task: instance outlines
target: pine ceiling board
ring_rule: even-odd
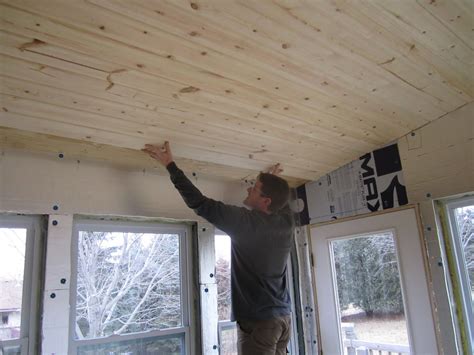
[[[461,40],[470,48],[474,48],[474,36],[472,35],[472,31],[474,19],[474,2],[467,0],[439,0],[435,1],[429,0],[417,0],[417,3],[445,26],[457,37]]]
[[[137,110],[141,107],[127,107],[121,104],[126,102],[123,96],[112,95],[110,91],[103,91],[104,84],[93,80],[84,78],[81,82],[80,78],[70,73],[56,70],[50,67],[45,68],[40,72],[36,70],[29,71],[30,65],[24,62],[15,62],[8,58],[3,58],[4,67],[9,76],[13,76],[28,81],[32,80],[37,81],[44,77],[48,79],[47,85],[51,85],[57,82],[62,84],[61,89],[64,93],[74,90],[89,95],[94,92],[103,99],[107,99],[102,105],[98,104],[95,110],[105,112],[105,107],[109,107],[114,104],[118,107],[113,111],[109,111],[109,114],[115,113],[117,117],[123,117],[122,110],[128,114],[132,110]],[[296,156],[296,152],[303,156],[313,154],[310,148],[318,147],[318,152],[325,156],[317,163],[322,163],[328,158],[335,159],[340,162],[341,156],[340,152],[345,152],[345,160],[352,154],[357,153],[359,154],[365,151],[358,151],[353,148],[342,149],[341,145],[337,143],[337,139],[332,141],[326,140],[326,144],[316,143],[308,143],[307,137],[299,137],[303,144],[299,151],[296,150],[294,145],[285,144],[286,148],[289,146],[290,155]],[[175,108],[171,106],[169,110],[159,110],[163,103],[157,102],[157,106],[152,106],[156,103],[150,103],[151,109],[147,111],[141,110],[133,115],[138,119],[141,115],[145,115],[151,111],[151,115],[156,115],[157,113],[172,114],[176,112]],[[287,142],[291,142],[293,137],[284,132],[275,134],[275,125],[265,125],[258,123],[252,123],[252,128],[264,130],[271,130],[272,134],[268,139],[272,139],[275,135],[282,140],[287,136]],[[72,94],[73,95],[68,101],[72,104],[80,106],[84,104],[83,100]],[[235,129],[243,124],[233,117],[234,121],[233,125]],[[183,117],[189,121],[191,113],[195,111],[195,107],[189,107],[190,115]],[[36,95],[36,92],[25,87],[28,95]],[[224,115],[222,118],[223,123],[222,128],[228,123],[227,119]],[[206,111],[201,111],[205,113],[196,113],[196,116],[207,114],[206,121],[209,117]],[[68,82],[76,83],[72,88],[67,85]],[[20,68],[24,67],[24,71],[18,75],[17,73]],[[58,97],[51,97],[51,100],[58,100]],[[374,146],[367,146],[365,152]],[[307,153],[301,151],[301,148],[308,150]],[[328,145],[334,147],[332,153]],[[319,140],[312,139],[313,142],[319,142]],[[181,116],[183,110],[178,110]],[[350,146],[354,147],[356,142]],[[265,144],[262,148],[267,148]],[[120,104],[116,105],[119,100]],[[311,130],[309,137],[311,138]],[[263,139],[262,143],[266,143]],[[339,158],[336,157],[339,153]]]
[[[451,84],[438,76],[430,76],[438,68],[441,74],[445,75],[449,64],[435,57],[433,53],[426,50],[421,47],[413,47],[414,43],[398,36],[397,31],[389,32],[381,25],[377,23],[381,14],[377,13],[371,13],[367,15],[362,12],[370,2],[352,1],[354,2],[345,2],[339,7],[332,5],[332,13],[339,15],[333,18],[326,12],[321,11],[322,4],[326,5],[331,3],[325,2],[318,3],[317,12],[299,11],[292,14],[312,27],[316,27],[332,41],[346,47],[359,56],[363,56],[383,68],[395,61],[404,63],[398,67],[403,68],[403,72],[391,71],[397,81],[404,80],[409,83],[413,83],[414,87],[424,87],[427,81],[442,83],[447,86]],[[459,96],[465,101],[470,99],[466,94],[460,93]],[[370,36],[367,32],[367,27],[371,28]],[[447,109],[455,109],[455,104]],[[337,19],[342,16],[343,21]],[[430,119],[434,117],[425,115]]]
[[[350,1],[344,0],[313,2],[283,0],[226,2],[211,0],[144,1],[140,0],[83,0],[71,2],[49,1],[9,1],[3,6],[0,27],[9,33],[1,33],[2,86],[8,85],[3,91],[0,124],[24,130],[56,134],[75,139],[136,149],[152,140],[171,139],[177,156],[200,161],[219,175],[221,165],[228,165],[232,176],[239,179],[278,161],[288,166],[287,174],[304,179],[314,179],[370,150],[389,142],[472,100],[472,51],[466,39],[467,19],[447,20],[446,2],[438,0],[441,6],[430,12],[430,5],[422,0],[394,7],[394,2]],[[455,9],[466,7],[466,2],[456,1]],[[420,16],[413,15],[414,9],[421,11]]]
[[[271,136],[268,136],[266,140],[263,139],[263,135],[270,135],[262,132],[262,143],[268,143],[262,148],[267,148],[271,149],[271,144],[275,137],[281,140],[278,141],[279,148],[285,146],[292,142],[294,137],[301,140],[294,143],[301,143],[298,153],[302,156],[308,155],[310,158],[312,153],[309,150],[306,155],[301,149],[308,150],[314,146],[314,144],[307,140],[308,136],[304,137],[293,136],[295,135],[288,136],[288,134],[283,131],[279,134],[272,125],[262,125],[255,123],[251,123],[253,126],[251,132],[239,132],[243,134],[250,133],[255,135],[254,128],[259,127],[262,131],[271,132]],[[340,145],[335,143],[336,141],[323,140],[326,144],[319,143],[318,152],[323,153],[324,157],[317,163],[323,163],[327,159],[336,159],[336,161],[340,161],[341,159],[348,159],[347,157],[354,153],[354,150],[346,149],[345,155],[340,155],[345,151],[341,149]],[[137,110],[138,108],[127,107],[116,102],[111,102],[105,101],[102,105],[95,99],[98,105],[94,105],[92,111],[99,113],[104,113],[108,112],[109,115],[115,116],[120,118],[129,117],[130,110]],[[72,106],[70,107],[80,108],[84,105],[86,97],[82,99],[74,95],[69,98],[69,100],[66,100],[61,97],[62,92],[66,93],[70,89],[66,86],[65,85],[57,95],[50,95],[52,101],[60,105],[68,102]],[[80,81],[70,74],[65,76],[62,74],[68,74],[63,72],[54,71],[49,67],[42,70],[46,72],[48,79],[54,80],[58,80],[62,83],[71,82],[77,83]],[[172,106],[170,110],[158,110],[159,106],[154,106],[154,108],[150,110],[141,110],[133,115],[136,119],[140,119],[141,116],[151,118],[160,112],[169,115],[178,114],[182,115],[181,110],[174,110]],[[16,76],[15,71],[19,69],[18,63],[7,64],[7,60],[3,60],[7,74]],[[100,91],[102,98],[117,100],[120,100],[125,103],[123,100],[123,96],[119,97],[114,95],[110,95],[110,90],[106,92]],[[37,92],[29,87],[25,87],[22,89],[26,91],[27,96],[33,96],[37,95]],[[19,77],[27,81],[32,80],[31,73],[27,72]],[[221,119],[222,123],[221,128],[226,128],[226,124],[227,122],[225,116]],[[82,91],[87,94],[94,91],[89,89],[85,86]],[[113,110],[107,110],[106,107],[110,107],[113,103],[118,106]],[[234,128],[243,126],[240,122],[236,120],[234,126]],[[19,89],[15,92],[8,92],[11,94],[19,94],[21,90]],[[207,119],[210,117],[206,116],[206,124],[202,127],[208,127]],[[79,85],[76,85],[71,89],[78,90]],[[190,113],[194,112],[194,108],[190,107]],[[148,124],[158,123],[148,120]],[[333,151],[327,145],[335,147]],[[91,79],[92,83],[91,88],[93,89],[94,82]],[[292,144],[290,144],[293,150],[296,147]],[[186,116],[187,122],[190,118],[189,115]],[[196,127],[192,127],[192,131],[196,131]],[[313,139],[312,141],[320,142],[320,140]],[[178,116],[174,118],[179,120],[181,121]],[[197,117],[197,121],[199,121],[201,117]],[[189,125],[182,128],[185,130]],[[38,73],[34,70],[34,74]],[[255,152],[255,149],[250,150]],[[212,135],[208,138],[211,139]],[[80,85],[81,88],[84,85]],[[212,132],[212,126],[210,130]],[[347,153],[351,153],[348,156]]]
[[[472,65],[474,61],[472,57],[472,49],[454,33],[450,30],[446,30],[446,25],[441,22],[428,11],[428,8],[415,1],[406,1],[399,4],[389,0],[384,0],[374,4],[377,9],[382,9],[391,14],[392,16],[391,26],[396,26],[404,32],[407,36],[411,36],[415,40],[421,42],[440,56],[457,67],[464,65]],[[436,37],[432,36],[424,36],[428,33],[436,33]],[[462,20],[460,18],[455,17],[453,22]],[[421,33],[426,30],[425,34]]]
[[[2,123],[9,125],[6,127],[29,131],[34,130],[34,132],[47,134],[80,140],[84,141],[83,136],[85,134],[89,135],[92,139],[97,138],[94,143],[105,144],[118,147],[117,142],[124,142],[123,135],[107,131],[103,132],[97,129],[90,129],[86,127],[82,127],[79,133],[75,130],[71,130],[71,125],[58,121],[54,121],[54,125],[45,125],[46,118],[42,117],[37,118],[8,111],[9,112],[2,112]],[[252,159],[229,156],[231,155],[201,149],[202,159],[197,161],[208,162],[222,165],[226,165],[233,169],[240,168],[246,170],[260,171],[271,165],[271,163],[259,161]],[[316,176],[324,175],[320,172],[312,171],[308,169],[301,169],[292,167],[288,164],[285,164],[285,173],[292,177],[300,176],[299,180],[312,180]],[[195,147],[183,144],[174,144],[173,149],[173,153],[178,157],[196,160],[195,158],[187,158],[194,155]],[[131,146],[138,150],[136,147],[141,147],[143,140],[139,137],[128,136],[126,142],[126,146]],[[228,164],[228,159],[232,159],[233,165]],[[236,176],[236,179],[241,177]]]
[[[424,60],[441,73],[446,83],[454,86],[460,94],[466,97],[472,97],[473,93],[472,82],[474,74],[472,74],[472,63],[473,59],[472,50],[468,47],[421,7],[412,1],[400,2],[400,6],[396,7],[388,1],[383,3],[366,2],[363,6],[357,7],[357,11],[365,13],[367,18],[377,22],[387,30],[396,43],[408,45],[407,57],[413,56],[414,61],[421,64]],[[462,60],[456,54],[460,50]],[[351,11],[355,11],[354,5]],[[375,13],[379,16],[374,17]]]
[[[374,127],[378,128],[377,127],[380,129],[380,126],[376,125],[371,126]],[[337,125],[336,128],[339,128]],[[369,139],[370,139],[370,137],[366,138]],[[397,134],[395,137],[398,136]],[[344,134],[346,133],[341,133]]]
[[[64,154],[64,159],[79,159],[79,164],[82,159],[92,161],[111,163],[116,166],[131,169],[164,172],[164,168],[154,160],[150,159],[146,154],[136,150],[101,144],[98,144],[60,137],[52,135],[42,134],[0,127],[0,147],[3,151],[14,150],[20,150],[29,152],[44,153],[48,153],[56,155],[60,153]],[[204,175],[207,178],[216,178],[216,176],[227,181],[235,181],[236,177],[242,180],[255,174],[255,170],[249,170],[233,168],[228,166],[203,162],[182,158],[177,158],[177,163],[188,173],[197,173],[197,179]],[[299,186],[306,180],[299,180],[283,174],[292,186]]]
[[[308,75],[314,75],[312,70],[304,72],[305,68],[314,69],[317,65],[321,76],[315,82],[322,82],[326,77],[329,68],[335,72],[341,69],[333,66],[329,66],[324,62],[315,63],[316,60],[323,58],[322,52],[326,53],[324,57],[335,54],[332,52],[319,47],[317,51],[306,52],[308,42],[303,43],[299,37],[292,36],[294,40],[304,44],[298,52],[291,46],[291,51],[287,50],[291,45],[284,40],[274,39],[267,36],[260,36],[252,31],[253,26],[242,26],[242,22],[236,22],[233,28],[229,26],[233,18],[226,17],[229,11],[233,11],[234,4],[226,2],[224,8],[227,12],[218,12],[214,8],[212,13],[208,14],[205,19],[205,34],[198,36],[193,40],[213,49],[236,57],[250,65],[257,65],[259,61],[272,66],[280,72],[295,70],[295,76],[299,76],[304,79],[301,83],[310,84],[309,88],[315,84],[310,83]],[[182,11],[178,13],[171,7],[164,8],[162,1],[155,5],[149,1],[141,6],[130,2],[104,1],[93,1],[99,5],[125,13],[129,16],[160,27],[179,36],[187,36],[194,29],[199,28],[199,24],[193,24],[191,20],[186,21],[184,16],[188,15],[189,20],[193,18],[193,13],[188,14],[190,7],[186,4],[187,12]],[[156,12],[161,13],[160,21],[156,22]],[[310,56],[311,61],[297,62],[305,59]],[[236,31],[245,27],[243,32]],[[339,71],[340,74],[346,75],[347,73]],[[175,1],[168,6],[176,5]],[[244,13],[243,17],[249,18]],[[340,97],[340,91],[336,95]],[[155,10],[159,8],[165,10]]]
[[[119,145],[122,141],[122,146],[136,149],[140,149],[145,142],[161,141],[168,139],[184,142],[188,149],[180,153],[186,157],[198,160],[200,159],[225,163],[232,166],[245,167],[245,162],[249,160],[253,161],[252,165],[262,167],[266,166],[275,161],[280,161],[283,156],[255,147],[246,148],[250,153],[242,152],[243,146],[239,143],[239,150],[235,150],[235,146],[223,140],[218,136],[213,137],[212,141],[215,148],[203,148],[203,137],[199,137],[196,133],[148,126],[97,114],[81,111],[79,121],[76,116],[77,112],[69,108],[61,107],[19,97],[1,94],[2,106],[4,112],[0,120],[0,126],[4,126],[22,129],[27,129],[23,126],[17,126],[4,119],[11,114],[15,114],[42,119],[42,125],[38,123],[32,131],[43,133],[62,134],[71,138],[94,139],[100,143]],[[304,169],[313,174],[321,174],[322,170],[317,169],[318,163],[303,160],[297,154],[286,166],[287,171],[292,173],[301,178],[309,178]],[[111,132],[112,141],[108,137],[105,141],[96,137],[101,135]],[[69,125],[70,134],[62,132],[64,125]],[[56,124],[61,124],[61,131],[57,130]],[[121,139],[115,139],[118,135],[122,135]],[[210,141],[206,137],[204,142]]]
[[[266,138],[265,132],[259,135],[257,131],[267,132],[270,126],[252,122],[252,127],[244,128],[240,122],[245,121],[232,118],[234,122],[229,124],[230,118],[221,118],[220,122],[216,119],[213,124],[209,124],[209,113],[197,113],[195,107],[190,107],[188,112],[177,110],[172,107],[155,106],[152,110],[129,106],[121,102],[113,102],[61,89],[39,85],[35,83],[2,76],[2,92],[14,96],[29,98],[62,106],[94,113],[98,113],[112,117],[120,117],[129,121],[142,122],[147,126],[158,127],[163,125],[168,128],[196,132],[205,131],[210,139],[215,136],[220,136],[221,129],[236,139],[241,139],[241,135],[246,135],[248,139],[254,136],[262,142],[268,143],[259,146],[265,150],[277,151],[282,150],[287,152],[289,143],[299,143],[292,138],[300,139],[302,143],[299,149],[308,150],[314,147],[314,143],[305,140],[305,136],[288,136],[289,133],[272,128],[271,136]],[[347,159],[347,150],[345,156],[322,145],[317,149],[330,159]],[[314,163],[318,165],[325,164],[323,159]],[[342,146],[335,144],[335,148],[344,151]],[[326,168],[333,166],[327,164]],[[328,139],[327,144],[331,143]],[[355,151],[351,150],[351,154]]]
[[[347,116],[355,118],[354,122],[357,122],[357,118],[363,117],[365,122],[369,121],[371,126],[380,127],[380,120],[387,122],[393,122],[395,117],[383,117],[383,109],[381,112],[379,107],[375,109],[373,107],[368,108],[367,102],[371,102],[366,98],[360,97],[360,88],[354,88],[354,81],[350,82],[344,82],[340,86],[337,80],[333,81],[328,79],[329,67],[321,61],[316,64],[320,66],[319,70],[324,73],[324,81],[318,80],[313,80],[317,83],[320,82],[325,92],[333,92],[337,97],[337,105],[334,105],[334,101],[326,107],[333,109],[341,105],[346,106],[350,103],[349,109],[346,113]],[[291,59],[291,53],[295,50],[294,45],[301,37],[309,37],[302,32],[293,37],[292,35],[291,39],[287,38],[280,40],[271,37],[276,33],[275,36],[278,36],[279,32],[275,31],[275,28],[284,28],[274,23],[269,24],[265,32],[262,31],[264,21],[258,21],[263,15],[255,19],[254,22],[259,22],[252,26],[246,22],[252,13],[245,13],[240,15],[242,22],[236,22],[231,30],[235,33],[239,33],[240,37],[244,37],[248,32],[252,33],[252,28],[258,28],[257,33],[254,32],[255,40],[259,39],[258,34],[264,33],[260,37],[261,42],[259,43],[260,47],[265,46],[269,39],[273,39],[279,48],[282,42],[288,44],[287,57]],[[384,102],[385,112],[393,112],[395,109],[399,113],[397,121],[406,120],[410,124],[418,125],[426,123],[426,121],[419,121],[416,123],[419,118],[418,114],[414,115],[405,110],[404,106],[391,107],[387,102]],[[210,22],[214,19],[219,19],[224,16],[228,15],[222,26],[228,27],[232,23],[233,17],[225,12],[220,13],[213,7],[212,12],[205,14],[208,21],[206,23]],[[314,53],[299,54],[299,57],[308,57],[315,62],[318,58],[319,54],[316,50]],[[374,81],[371,77],[365,88],[373,95]],[[224,2],[222,6],[223,11],[228,11],[229,7],[234,6],[233,2],[230,3]],[[268,5],[268,2],[245,2],[254,6],[258,6]],[[350,69],[345,72],[341,72],[336,78],[340,81],[342,77],[349,76]],[[427,104],[428,111],[432,106],[436,106],[437,100],[430,100]],[[332,62],[341,55],[326,58],[328,63]],[[311,43],[307,41],[306,43],[302,43],[300,47],[310,48]],[[286,71],[293,66],[286,63],[285,67],[280,70]],[[323,45],[318,44],[317,49],[321,52],[326,52],[325,48],[319,48]],[[299,67],[304,67],[311,66],[310,62],[306,62]],[[286,17],[286,25],[290,23],[291,18]],[[356,102],[350,97],[359,95]],[[307,101],[310,104],[318,100]],[[240,12],[247,9],[240,7]],[[439,112],[438,116],[446,111]],[[212,35],[212,31],[206,35]],[[339,68],[345,68],[342,64]],[[274,89],[270,85],[269,90]],[[199,12],[206,12],[200,9]],[[386,84],[389,83],[385,81],[382,83]],[[415,92],[415,97],[419,94]],[[189,7],[186,4],[182,6]],[[383,128],[384,122],[381,123]],[[249,55],[253,55],[252,51]],[[308,27],[305,31],[308,32]],[[346,62],[346,67],[349,67]],[[267,17],[265,20],[269,20]],[[346,52],[349,53],[348,49]],[[418,100],[423,100],[423,98]],[[428,116],[432,117],[433,115]]]
[[[364,139],[369,140],[371,139],[371,133],[367,131],[371,130],[375,130],[375,129],[371,127],[372,128],[366,129],[366,131],[364,134]],[[251,114],[256,115],[254,114],[260,112],[261,108],[262,107],[259,107],[255,109],[259,111],[255,111],[251,112]],[[374,143],[374,145],[380,145],[381,143],[381,141],[380,140],[376,140]],[[341,128],[347,126],[347,123],[340,125]],[[45,26],[43,21],[42,29],[43,27],[43,30]],[[344,133],[344,132],[340,134],[346,135],[348,134]],[[335,126],[336,130],[339,126]],[[334,128],[334,126],[329,126],[332,128]],[[248,115],[250,113],[245,113]],[[323,122],[326,122],[324,121],[320,120]],[[265,106],[265,104],[262,105]],[[309,108],[308,111],[310,111]],[[151,58],[150,61],[152,60]]]
[[[107,82],[107,77],[110,75],[108,71],[87,66],[75,63],[71,61],[44,53],[55,51],[55,48],[49,44],[44,45],[40,48],[20,49],[25,43],[31,43],[33,39],[2,31],[0,31],[0,53],[15,58],[26,60],[32,63],[39,64],[38,68],[44,67],[37,70],[42,70],[48,67],[55,67],[62,70],[101,80],[103,83]],[[115,68],[110,70],[112,71],[116,68],[115,64]]]
[[[245,112],[244,114],[253,116],[257,114],[261,111],[262,107],[268,105],[270,110],[272,109],[273,105],[269,105],[265,103],[258,103],[256,108],[250,112]],[[343,124],[335,126],[341,131],[340,133],[345,135],[349,135],[348,133],[343,131],[344,128],[349,122],[346,120]],[[293,109],[292,112],[295,115],[300,114],[296,117],[303,117],[309,114],[311,111],[308,107],[306,114],[297,112]],[[191,76],[193,80],[194,79],[201,74],[195,74],[191,73],[184,77],[182,81],[184,81]],[[202,80],[206,81],[210,81],[215,78],[204,75]],[[365,127],[366,131],[375,130],[372,124]],[[364,134],[358,137],[359,139],[362,137],[370,141],[371,137],[367,137],[366,132]],[[321,118],[321,122],[325,122],[330,120],[333,121],[333,117],[322,120]],[[343,112],[344,114],[338,119],[344,119],[348,112]],[[379,139],[375,140],[374,143],[375,145],[380,144],[381,140]],[[328,125],[329,129],[334,129],[334,125]],[[380,126],[384,124],[384,122],[379,122],[379,130],[381,129]],[[271,101],[267,99],[263,100],[263,98],[261,102],[266,102]],[[181,74],[181,69],[177,75]],[[323,113],[321,113],[321,116],[326,115]],[[296,118],[292,117],[291,120],[293,120]],[[221,91],[225,91],[223,87]],[[314,108],[312,112],[314,115]],[[335,109],[330,111],[336,111]],[[396,127],[392,128],[396,130]],[[355,132],[355,129],[351,130]],[[387,139],[382,137],[381,137],[383,139]],[[371,135],[369,132],[369,136]]]
[[[76,82],[76,80],[75,80],[71,78],[71,79],[63,80],[60,82]],[[324,150],[324,145],[322,148],[323,152]],[[341,138],[341,140],[344,140],[344,138]],[[337,149],[341,149],[340,147]],[[292,136],[288,137],[291,138],[291,137]],[[49,59],[48,57],[47,59]],[[310,131],[309,133],[311,133]]]
[[[94,114],[98,117],[105,115],[109,117],[121,117],[121,121],[134,122],[133,116],[143,123],[144,127],[136,127],[142,132],[146,132],[150,126],[164,134],[169,130],[193,133],[195,137],[203,137],[207,141],[217,137],[222,140],[221,131],[212,127],[202,132],[202,125],[199,121],[187,120],[185,125],[179,118],[164,116],[157,117],[156,112],[145,110],[134,111],[132,115],[124,105],[113,103],[102,102],[95,98],[82,95],[71,95],[63,91],[45,87],[35,84],[8,78],[2,78],[2,93],[21,98],[31,99],[41,102],[48,102],[57,106],[73,110],[67,117],[75,118],[82,123],[81,116],[82,112]],[[303,151],[309,149],[308,145],[303,144],[297,154],[292,159],[292,165],[309,167],[318,171],[333,169],[337,167],[329,164],[326,155],[335,160],[342,161],[351,155],[341,155],[337,158],[322,146],[325,157],[316,162],[309,159],[304,160]],[[282,136],[280,141],[265,145],[265,149],[260,149],[260,141],[250,140],[247,134],[247,141],[256,145],[249,150],[253,156],[258,157],[267,152],[273,159],[282,160],[287,152],[286,143]],[[240,142],[242,132],[228,132],[235,142]],[[12,110],[6,99],[4,103],[6,109]],[[214,144],[218,147],[218,141],[214,139]]]
[[[5,127],[38,133],[47,134],[84,141],[84,137],[91,137],[94,143],[105,144],[118,147],[132,147],[132,149],[139,150],[143,145],[143,138],[130,135],[124,138],[124,135],[108,131],[103,131],[82,126],[72,130],[70,124],[59,121],[54,121],[54,125],[45,125],[45,121],[50,120],[44,117],[34,117],[29,113],[26,115],[10,111],[7,112],[3,111],[0,117],[0,127]],[[245,170],[262,171],[273,163],[267,162],[246,157],[232,156],[210,150],[199,148],[200,159],[196,159],[196,147],[182,140],[177,140],[173,147],[173,152],[177,158],[185,158],[205,163],[209,162],[217,164],[229,166],[233,171],[237,171],[237,168]],[[293,167],[289,164],[285,164],[285,171],[287,175],[296,179],[308,181],[323,175],[323,173],[306,169],[302,169]],[[229,165],[229,159],[233,161]],[[235,176],[238,180],[241,176]]]
[[[164,14],[169,14],[169,11],[165,10],[166,11],[162,13]],[[392,117],[391,120],[385,120],[389,122],[390,122],[394,119]],[[209,27],[209,22],[206,22],[207,26]],[[160,11],[161,14],[161,10],[154,10],[156,11]],[[371,124],[372,128],[374,125],[375,124]],[[102,0],[101,2],[98,2],[102,4],[103,4]],[[378,114],[380,117],[380,110]],[[384,123],[382,121],[382,127]],[[114,2],[114,6],[116,3],[117,2]],[[377,124],[376,127],[379,127]],[[333,105],[330,107],[334,106],[336,105]],[[426,122],[421,122],[424,123]],[[166,17],[165,15],[164,17]],[[161,24],[161,21],[160,22]],[[356,109],[357,111],[357,108]],[[383,109],[382,110],[383,112]]]
[[[337,61],[340,58],[336,65],[340,63],[340,67],[346,67],[350,70],[355,70],[360,71],[360,75],[359,82],[363,80],[367,82],[367,88],[371,95],[373,89],[389,84],[398,84],[398,86],[405,84],[397,78],[390,77],[379,68],[366,60],[361,60],[355,55],[351,53],[349,49],[343,46],[337,46],[334,41],[328,41],[333,43],[333,49],[339,49],[339,55],[328,59],[333,62]],[[307,15],[313,19],[318,15],[325,18],[329,26],[336,28],[338,33],[344,34],[348,32],[354,32],[353,26],[354,22],[353,18],[343,17],[344,13],[335,11],[336,7],[331,8],[331,14],[326,12],[321,15],[321,9],[324,5],[331,4],[328,2],[320,2],[311,12],[306,8],[303,10]],[[273,11],[268,2],[243,2],[254,8],[261,8],[260,12],[260,16],[274,16],[286,25],[292,22],[287,20],[289,12],[283,9],[279,12]],[[405,88],[402,93],[408,91],[408,95],[414,96],[422,100],[426,101],[426,107],[434,106],[438,106],[438,101],[432,98],[428,97],[425,93],[421,94]],[[386,84],[379,83],[375,80],[373,75],[376,70],[379,77],[385,77]],[[337,26],[333,26],[336,18],[332,17],[332,14],[338,14],[337,17],[342,17],[339,21]],[[426,113],[429,117],[433,117],[435,113],[425,109]],[[385,101],[385,105],[386,112],[390,112],[389,102]],[[318,38],[324,38],[324,34],[316,30]],[[358,27],[365,31],[368,29],[359,24]],[[347,65],[347,61],[350,56],[351,65]],[[325,43],[321,40],[318,44],[318,47]],[[299,25],[304,27],[304,23],[299,22]],[[347,31],[340,31],[345,26]],[[306,32],[308,32],[308,26],[306,26]],[[444,110],[441,114],[446,113]],[[350,25],[346,25],[348,21]],[[297,21],[297,16],[294,21]],[[300,33],[303,37],[303,32]],[[368,41],[363,39],[364,42]],[[427,78],[429,77],[425,74]],[[397,92],[396,94],[401,94]]]
[[[386,122],[379,120],[375,125],[371,123],[368,127],[364,128],[369,132],[368,138],[367,136],[366,139],[370,139],[371,134],[370,131],[372,130],[376,131],[376,129],[372,128],[375,126],[378,130],[382,129],[385,123]],[[187,78],[192,77],[192,79],[194,79],[199,76],[200,76],[201,73],[193,74],[193,72],[192,72],[185,75],[182,81],[186,80]],[[340,105],[332,105],[331,103],[331,106],[326,105],[326,107],[329,107],[331,113],[340,110],[339,106],[342,106]],[[211,81],[214,78],[204,75],[203,76],[203,80]],[[347,111],[343,111],[342,114],[341,119],[347,116],[351,113]],[[148,67],[154,65],[152,64],[145,63],[147,64],[144,64],[145,68],[144,70],[150,69]],[[176,73],[175,74],[176,76],[180,76],[183,72],[182,68]],[[423,123],[423,122],[416,124],[412,124],[416,127]],[[112,57],[116,58],[121,56],[120,55],[115,55]],[[45,26],[43,22],[42,28],[44,29]],[[394,119],[392,117],[391,120],[386,121],[389,122]],[[348,134],[344,132],[340,132],[342,133],[347,135]],[[361,124],[359,120],[359,122],[357,126]],[[260,109],[260,106],[258,106],[257,109]],[[150,63],[152,62],[152,59],[150,59]],[[261,105],[263,106],[266,104],[264,103]],[[348,123],[354,122],[353,120]],[[156,61],[154,57],[153,61]],[[272,109],[272,106],[270,106],[270,109]],[[366,122],[366,119],[362,120]],[[340,128],[337,125],[336,128]],[[134,64],[129,64],[132,65],[136,65]],[[168,66],[167,69],[169,69]],[[364,124],[363,122],[362,125]]]
[[[366,127],[350,127],[351,122],[334,117],[321,114],[302,107],[292,107],[291,114],[298,114],[294,118],[272,111],[272,101],[268,100],[259,107],[246,100],[236,100],[237,93],[232,93],[227,96],[201,89],[191,93],[183,92],[182,86],[162,78],[158,78],[136,71],[125,71],[113,75],[112,79],[115,83],[152,94],[172,98],[176,100],[203,106],[224,114],[234,114],[261,122],[270,121],[278,121],[292,133],[292,127],[300,127],[304,130],[321,130],[322,134],[326,134],[330,137],[338,138],[344,141],[355,137],[354,142],[364,139],[371,143],[375,144],[387,139],[386,133],[380,137],[374,134],[370,134]],[[247,96],[248,92],[242,91],[240,97]],[[398,125],[392,129],[399,129]]]

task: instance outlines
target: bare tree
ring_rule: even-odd
[[[127,233],[80,232],[78,248],[78,266],[76,316],[76,334],[79,339],[101,337],[113,334],[119,334],[179,326],[181,321],[180,296],[179,239],[177,235],[158,235]]]
[[[231,295],[230,268],[229,261],[223,258],[219,258],[216,262],[216,277],[218,296],[218,310],[219,320],[229,320],[231,311]]]
[[[459,234],[460,238],[461,247],[464,255],[464,259],[465,265],[469,275],[472,289],[474,282],[474,206],[469,206],[465,207],[456,209],[456,220]]]

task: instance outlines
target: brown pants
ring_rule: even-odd
[[[237,321],[238,337],[238,355],[285,355],[291,332],[291,318],[289,315],[267,320],[255,321],[249,321],[243,320]]]

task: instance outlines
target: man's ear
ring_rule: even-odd
[[[272,201],[270,197],[264,197],[263,201],[264,205],[267,207],[268,211],[270,206],[272,202]]]

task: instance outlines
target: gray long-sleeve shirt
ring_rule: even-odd
[[[259,211],[225,204],[206,197],[200,192],[174,163],[170,163],[167,168],[174,186],[178,190],[188,207],[192,208],[196,213],[230,236],[231,240],[231,278],[232,320],[262,320],[290,314],[291,310],[286,267],[293,239],[293,219],[290,209],[286,208],[280,212],[269,215]]]

